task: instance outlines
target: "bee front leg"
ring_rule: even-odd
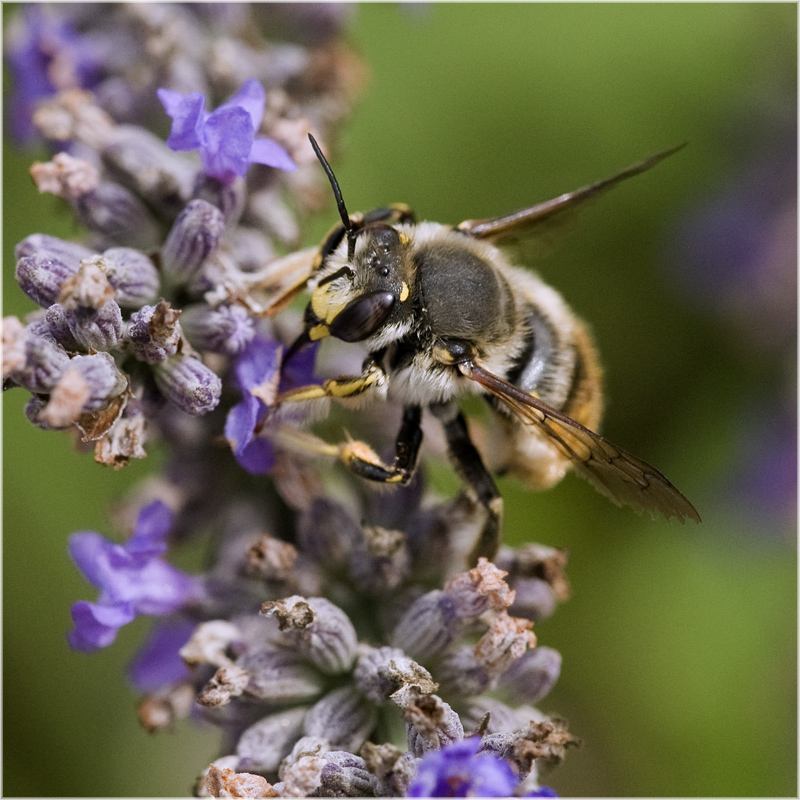
[[[322,453],[333,454],[356,474],[370,480],[386,483],[407,483],[414,473],[422,440],[421,419],[421,407],[408,405],[404,410],[402,423],[396,439],[394,462],[390,465],[384,465],[376,454],[362,441],[349,440],[339,445],[325,445],[320,443],[310,448]],[[289,402],[298,402],[326,398],[345,400],[363,395],[371,391],[379,391],[386,384],[387,375],[376,362],[370,359],[366,362],[361,375],[326,380],[322,385],[312,385],[296,388],[278,396],[276,406]],[[309,437],[303,437],[303,441],[310,441]]]
[[[383,369],[373,360],[368,360],[364,365],[362,373],[356,376],[343,376],[333,379],[326,380],[320,385],[301,386],[280,394],[276,399],[276,405],[290,402],[294,402],[325,398],[331,398],[343,400],[357,397],[371,391],[377,391],[386,385],[388,377]]]
[[[487,519],[468,557],[469,566],[476,565],[480,557],[491,559],[496,555],[500,542],[503,508],[503,501],[492,477],[484,465],[480,455],[470,438],[465,419],[453,403],[431,406],[432,413],[442,422],[448,445],[449,454],[462,478],[475,492],[480,503],[487,509]]]

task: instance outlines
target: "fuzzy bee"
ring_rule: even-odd
[[[669,518],[700,520],[695,508],[658,470],[595,433],[602,411],[601,371],[590,334],[556,291],[527,270],[513,264],[497,244],[521,234],[530,234],[579,204],[652,167],[679,148],[660,153],[612,177],[506,216],[461,222],[458,226],[416,221],[407,205],[394,205],[362,215],[348,213],[337,180],[312,135],[308,136],[330,182],[341,218],[318,250],[306,285],[312,296],[305,312],[303,332],[290,348],[288,358],[308,343],[328,336],[363,344],[369,353],[359,375],[341,377],[288,392],[278,397],[278,404],[328,397],[345,401],[356,398],[389,400],[404,407],[393,463],[385,464],[362,448],[343,446],[335,451],[351,470],[365,478],[386,483],[406,483],[414,472],[422,439],[421,416],[426,407],[442,422],[453,465],[487,510],[486,523],[469,557],[493,556],[499,544],[503,504],[491,472],[513,474],[534,488],[551,487],[571,468],[616,503]],[[456,401],[467,392],[483,394],[491,407],[494,426],[485,462],[472,440]]]

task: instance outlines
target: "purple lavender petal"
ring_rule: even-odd
[[[68,635],[68,644],[73,649],[88,653],[96,649],[110,645],[115,639],[119,628],[133,620],[136,616],[131,603],[108,605],[91,603],[87,601],[79,601],[72,605],[71,614],[76,627]]]
[[[97,532],[86,531],[72,534],[68,539],[68,547],[69,555],[87,580],[98,588],[103,588],[109,576],[110,548],[117,548],[125,553],[121,546],[109,542]]]
[[[233,449],[234,455],[238,456],[251,441],[257,420],[258,405],[259,401],[248,392],[242,401],[232,407],[227,417],[224,430],[224,434]]]
[[[167,113],[173,120],[171,131],[166,144],[172,149],[178,151],[197,149],[201,144],[201,129],[208,115],[205,111],[205,96],[199,92],[193,92],[187,95],[161,88],[157,90],[157,95]]]
[[[416,776],[409,786],[408,797],[510,797],[518,781],[508,762],[489,754],[476,755],[481,742],[480,737],[473,737],[449,745],[425,755],[419,765]]]
[[[314,373],[316,358],[321,339],[309,345],[302,347],[282,368],[279,391],[284,392],[302,386],[317,383]]]
[[[167,505],[160,500],[156,500],[140,510],[134,530],[134,536],[129,544],[136,540],[163,540],[171,528],[173,520],[173,514]]]
[[[251,128],[254,133],[259,129],[264,113],[266,93],[262,85],[256,80],[251,78],[245,82],[235,95],[231,99],[219,106],[216,110],[238,107],[246,111],[251,121]]]
[[[249,163],[249,156],[253,145],[254,135],[249,115],[243,108],[231,107],[214,111],[203,127],[202,135],[203,141],[200,151],[205,173],[225,182],[230,182],[237,176],[245,176]]]
[[[179,653],[180,648],[187,642],[196,628],[196,623],[181,621],[179,622],[166,622],[155,625],[147,639],[134,658],[128,669],[128,675],[135,688],[143,692],[152,692],[170,684],[189,679],[191,673]]]
[[[230,409],[225,426],[225,435],[231,445],[237,462],[251,474],[263,474],[269,471],[274,463],[274,454],[272,446],[266,440],[254,438],[254,431],[262,411],[266,409],[262,401],[251,394],[250,390],[273,377],[280,366],[282,349],[281,345],[275,341],[257,335],[237,359],[234,368],[235,377],[244,398]]]
[[[269,440],[262,438],[254,438],[236,454],[235,452],[235,457],[238,464],[250,474],[265,474],[269,473],[275,463],[275,458],[274,449]]]
[[[77,87],[90,88],[96,81],[99,64],[97,56],[88,40],[80,36],[70,23],[58,17],[52,6],[45,11],[37,4],[23,5],[20,16],[12,22],[7,51],[9,63],[14,77],[10,109],[12,133],[19,143],[28,143],[36,137],[36,130],[31,120],[38,102],[52,95],[58,90]],[[53,81],[52,69],[57,62],[57,87]]]
[[[268,138],[260,137],[254,140],[249,156],[249,162],[264,164],[271,167],[281,169],[288,171],[293,171],[297,169],[297,165],[282,146],[273,140]]]
[[[234,369],[234,373],[240,389],[244,392],[256,387],[272,377],[280,366],[282,347],[277,341],[260,336],[256,336],[237,359]]]

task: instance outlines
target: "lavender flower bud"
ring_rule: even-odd
[[[83,411],[93,411],[103,406],[111,398],[121,393],[127,386],[127,380],[124,374],[118,369],[112,356],[104,351],[89,355],[79,355],[72,358],[69,365],[71,369],[76,368],[88,385],[89,393],[89,398],[83,406]]]
[[[386,646],[378,648],[362,646],[358,661],[354,673],[354,679],[359,690],[373,702],[379,705],[385,703],[397,690],[414,688],[421,695],[435,692],[438,687],[427,670],[408,657],[402,650]]]
[[[241,695],[247,687],[249,676],[245,671],[236,665],[221,666],[203,688],[197,697],[197,702],[201,705],[208,708],[217,708],[228,704],[232,699]]]
[[[484,666],[491,677],[498,677],[515,661],[522,657],[528,647],[534,647],[536,643],[536,636],[531,630],[533,623],[526,619],[511,617],[507,612],[503,612],[492,620],[490,627],[475,646],[474,651],[476,662]]]
[[[527,651],[523,656],[509,667],[500,679],[499,686],[508,692],[518,701],[534,704],[548,694],[557,681],[560,673],[562,659],[558,651],[548,647],[540,646]]]
[[[39,255],[57,259],[72,267],[72,272],[77,271],[80,261],[95,254],[92,250],[82,245],[45,234],[36,233],[28,236],[17,244],[14,251],[15,258],[19,259],[23,257]]]
[[[33,424],[43,430],[56,430],[69,427],[71,421],[62,425],[54,425],[43,413],[48,405],[44,400],[34,394],[28,400],[24,408],[24,412],[28,420]]]
[[[363,526],[361,538],[350,557],[350,574],[353,581],[365,591],[383,593],[387,590],[396,589],[407,577],[410,567],[410,559],[405,535],[400,531],[370,526]]]
[[[498,733],[485,736],[482,741],[479,752],[488,752],[515,763],[521,778],[526,777],[535,765],[535,760],[540,759],[552,763],[558,763],[563,760],[566,748],[580,745],[580,740],[568,733],[564,719],[545,719],[540,721],[532,721],[525,727],[510,733]]]
[[[15,357],[13,364],[16,368],[3,371],[16,383],[34,393],[45,393],[50,392],[70,365],[69,355],[48,335],[42,335],[38,332],[43,326],[39,323],[34,323],[21,331],[18,338],[21,347],[14,348],[21,357],[24,345],[24,361],[19,357]]]
[[[176,355],[154,366],[154,377],[159,390],[170,402],[188,414],[195,416],[206,414],[218,405],[221,395],[222,386],[219,377],[195,357]]]
[[[103,160],[120,181],[161,211],[172,217],[179,210],[190,194],[197,168],[194,161],[172,151],[163,140],[144,128],[132,125],[117,125],[111,133],[102,150]]]
[[[390,744],[376,745],[367,741],[361,749],[361,754],[364,759],[368,769],[376,778],[375,795],[379,797],[403,797],[408,796],[408,788],[417,771],[418,760],[408,752],[403,752]]]
[[[401,618],[391,637],[391,643],[418,661],[426,661],[443,649],[459,635],[463,628],[461,620],[456,614],[453,601],[440,590],[434,590],[418,598]]]
[[[351,753],[341,750],[326,753],[321,757],[324,763],[319,776],[319,787],[317,794],[323,797],[367,797],[375,794],[376,780],[374,776],[370,774],[363,759]]]
[[[323,688],[322,678],[310,667],[299,661],[298,657],[288,650],[268,647],[260,647],[248,651],[236,661],[236,665],[248,672],[249,678],[246,689],[247,694],[264,701],[279,704],[287,704],[305,701],[318,697]]]
[[[484,696],[471,698],[467,703],[459,707],[461,711],[460,716],[466,731],[481,730],[485,734],[501,733],[515,730],[528,721],[523,714],[496,699]]]
[[[97,188],[79,198],[75,203],[75,209],[80,219],[99,239],[106,247],[119,244],[148,250],[157,246],[161,237],[157,226],[150,213],[141,201],[128,190],[117,184],[109,182],[101,182]]]
[[[45,320],[50,334],[55,340],[60,345],[66,350],[76,351],[81,349],[81,345],[77,342],[70,329],[67,317],[67,311],[61,304],[56,303],[48,307],[45,313]]]
[[[444,594],[452,600],[456,614],[465,620],[475,620],[487,610],[503,611],[513,602],[514,596],[513,591],[503,579],[508,573],[499,569],[485,558],[480,558],[477,566],[466,572],[456,575],[444,585]]]
[[[163,271],[175,283],[186,283],[218,249],[225,229],[224,217],[220,210],[204,200],[191,200],[177,218],[161,251],[161,263]]]
[[[493,683],[493,677],[485,666],[476,659],[473,645],[464,645],[449,650],[442,656],[437,669],[437,676],[446,691],[462,697],[474,697],[491,688]]]
[[[116,291],[116,301],[123,307],[136,308],[152,300],[159,294],[159,279],[157,271],[150,258],[138,250],[126,247],[108,248],[102,255],[102,259],[108,281]]]
[[[357,651],[357,638],[355,630],[346,613],[326,599],[320,597],[304,598],[295,595],[279,601],[263,603],[261,613],[267,616],[275,616],[282,630],[294,640],[299,651],[308,658],[322,671],[328,674],[336,674],[348,670],[355,660]]]
[[[451,743],[463,739],[464,731],[461,721],[453,709],[436,695],[411,695],[402,704],[404,718],[406,722],[409,750],[415,757],[420,757],[430,750],[438,750]]]
[[[555,610],[557,603],[557,596],[549,583],[539,578],[523,578],[514,582],[515,599],[509,611],[514,616],[527,618],[535,622],[548,618]]]
[[[222,213],[226,225],[232,228],[238,223],[244,209],[246,200],[246,183],[241,177],[231,182],[225,182],[200,172],[197,177],[192,199],[200,199],[208,202],[218,208]]]
[[[16,266],[15,278],[25,294],[42,307],[47,307],[55,303],[59,296],[63,283],[78,271],[79,262],[75,262],[39,252],[32,255],[24,256],[19,259]]]
[[[88,350],[101,351],[114,350],[118,345],[122,335],[123,327],[122,314],[119,305],[113,300],[109,300],[97,309],[84,307],[72,308],[65,308],[64,316],[70,332],[76,341]]]
[[[299,707],[267,716],[244,731],[237,744],[236,751],[239,757],[238,770],[262,773],[273,773],[277,771],[283,758],[289,753],[294,742],[301,734],[306,707]]]
[[[255,335],[255,323],[243,306],[236,304],[224,304],[214,307],[202,303],[184,307],[181,322],[184,333],[192,344],[199,349],[206,350],[231,356],[235,355],[242,351]]]
[[[181,315],[181,310],[172,309],[167,301],[162,300],[155,306],[147,305],[132,314],[125,333],[127,343],[137,358],[151,364],[157,364],[165,361],[176,354],[181,340],[182,327],[178,319]]]
[[[320,497],[315,499],[303,513],[298,523],[297,536],[302,549],[313,559],[334,569],[344,563],[353,545],[361,536],[360,526],[343,505],[328,497]]]
[[[333,746],[344,750],[355,751],[359,749],[374,728],[377,717],[377,710],[356,689],[346,686],[329,692],[307,712],[304,722],[304,734],[308,736],[325,737]]]

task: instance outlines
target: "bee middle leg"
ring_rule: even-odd
[[[496,554],[500,543],[503,508],[503,500],[490,473],[485,466],[477,449],[471,441],[465,419],[454,404],[431,406],[432,413],[442,422],[447,440],[449,454],[462,478],[475,492],[480,503],[486,508],[487,518],[479,535],[468,556],[469,565],[473,567],[481,556],[491,560]]]

